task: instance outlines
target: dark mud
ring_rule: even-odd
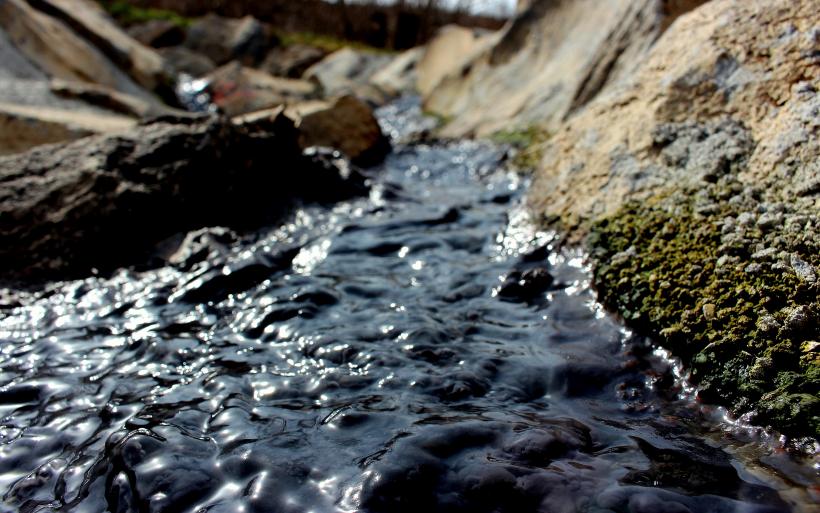
[[[481,142],[402,145],[376,173],[370,197],[335,206],[302,208],[284,225],[249,240],[237,240],[222,229],[193,235],[177,266],[59,284],[19,306],[2,310],[0,325],[0,486],[3,511],[152,512],[591,512],[774,512],[811,509],[817,494],[817,471],[809,463],[742,429],[733,434],[685,395],[669,362],[598,308],[582,254],[554,251],[552,236],[534,231],[519,208],[523,179],[504,171],[501,150]],[[398,141],[419,121],[395,105],[381,113]]]

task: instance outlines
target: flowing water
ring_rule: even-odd
[[[589,512],[763,512],[812,510],[817,494],[817,470],[771,441],[726,430],[686,396],[673,366],[597,306],[582,253],[555,249],[553,237],[529,226],[520,204],[526,181],[503,168],[503,150],[486,143],[464,142],[402,144],[374,174],[371,196],[327,207],[303,206],[283,225],[239,242],[221,230],[206,231],[193,238],[176,266],[58,284],[0,313],[0,487],[2,511],[155,512]],[[382,123],[398,139],[425,126],[414,101],[407,100],[382,110]]]

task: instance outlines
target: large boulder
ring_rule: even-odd
[[[132,118],[103,112],[70,110],[44,106],[30,106],[6,104],[0,103],[0,155],[22,152],[39,145],[77,139],[95,134],[121,131],[133,127],[137,122]]]
[[[143,261],[159,241],[172,235],[205,226],[253,228],[278,217],[296,199],[333,200],[363,191],[359,175],[342,173],[326,162],[303,157],[292,122],[282,115],[252,123],[236,124],[222,117],[196,121],[171,119],[161,120],[115,136],[98,136],[67,144],[46,146],[15,156],[0,158],[0,277],[6,281],[75,276],[80,276],[94,269],[104,272],[121,265]]]
[[[292,78],[300,78],[310,66],[320,61],[327,55],[327,51],[317,47],[303,44],[293,44],[291,45],[277,47],[272,49],[259,67],[262,70],[267,72],[271,75]]]
[[[130,75],[136,82],[147,90],[157,92],[168,101],[173,95],[173,79],[162,57],[155,51],[132,38],[111,19],[98,3],[92,0],[29,0],[29,4],[33,5],[41,11],[61,21],[103,53],[110,60]]]
[[[631,78],[593,100],[550,139],[531,191],[530,204],[537,214],[570,232],[571,241],[588,234],[601,300],[639,330],[652,335],[686,362],[704,400],[730,406],[736,414],[750,413],[754,422],[771,425],[789,434],[820,436],[820,327],[820,92],[820,12],[812,0],[714,0],[677,19],[643,58]]]
[[[231,62],[207,75],[204,79],[208,84],[207,90],[211,97],[212,103],[228,116],[235,116],[255,111],[263,110],[287,103],[302,101],[316,95],[316,88],[313,83],[301,80],[274,77],[261,71],[243,66],[238,62]]]
[[[84,81],[99,84],[150,101],[155,101],[150,94],[110,60],[95,46],[78,35],[64,22],[35,9],[23,0],[3,0],[0,4],[0,27],[15,47],[41,70],[50,76],[67,80]]]
[[[203,54],[219,66],[233,60],[238,60],[247,65],[255,64],[262,60],[273,42],[263,25],[257,20],[249,16],[238,19],[226,18],[213,14],[209,14],[204,17],[198,19],[190,25],[185,42],[185,46],[194,51]]]
[[[678,15],[706,0],[615,0],[604,2],[597,0],[532,0],[509,25],[497,41],[490,41],[468,61],[458,60],[447,66],[446,47],[440,52],[438,75],[447,75],[428,87],[420,83],[426,108],[451,120],[442,133],[452,136],[468,134],[488,135],[511,126],[522,128],[538,125],[554,131],[569,116],[601,92],[631,75],[660,35]],[[451,39],[462,41],[459,46],[470,47],[465,34]]]

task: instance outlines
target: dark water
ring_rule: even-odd
[[[809,463],[777,449],[777,443],[711,424],[701,408],[685,399],[668,363],[596,306],[582,254],[553,251],[551,235],[532,230],[521,211],[522,179],[503,170],[500,149],[476,142],[400,146],[377,173],[371,196],[328,208],[301,208],[286,225],[239,244],[217,230],[200,236],[178,265],[141,273],[123,271],[114,277],[61,284],[26,306],[3,310],[0,322],[0,486],[3,511],[162,512],[628,512],[641,513],[810,511],[817,496],[817,472]],[[425,124],[398,105],[381,112],[396,137]]]

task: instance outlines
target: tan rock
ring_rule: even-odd
[[[0,155],[22,152],[39,145],[76,139],[98,133],[117,132],[137,125],[135,120],[124,116],[86,111],[74,111],[51,108],[0,104]]]
[[[417,68],[421,58],[425,50],[423,47],[416,47],[401,53],[385,66],[378,70],[372,77],[370,81],[373,85],[391,96],[397,96],[402,94],[416,92],[417,74]]]
[[[79,36],[63,22],[34,9],[23,0],[5,0],[0,3],[0,26],[17,49],[40,68],[52,77],[100,84],[125,93],[151,100],[151,96],[125,73],[116,66],[91,44]]]
[[[434,38],[426,45],[417,67],[417,76],[416,87],[419,93],[424,96],[430,95],[448,74],[459,74],[464,66],[483,50],[492,44],[497,36],[490,34],[476,31],[456,25],[449,25],[440,29]]]
[[[223,17],[213,14],[209,14],[196,20],[188,29],[185,46],[194,51],[206,56],[219,66],[233,60],[238,60],[247,66],[258,63],[266,54],[270,45],[269,37],[263,25],[257,20],[250,16],[237,19]]]
[[[820,67],[817,63],[819,12],[811,0],[721,0],[706,4],[676,21],[655,45],[632,80],[607,96],[599,96],[552,138],[544,150],[544,159],[531,190],[531,203],[535,211],[562,218],[569,226],[580,226],[579,236],[589,220],[614,212],[625,200],[648,198],[669,187],[682,188],[713,180],[722,174],[736,172],[739,183],[754,184],[767,192],[771,201],[812,201],[820,208],[817,195],[820,190],[818,115],[820,108]]]
[[[304,149],[316,146],[333,148],[342,152],[354,163],[365,166],[374,165],[381,161],[390,150],[390,143],[383,133],[370,107],[363,101],[352,95],[347,95],[331,100],[315,100],[296,103],[234,117],[233,121],[238,124],[251,124],[270,122],[282,113],[292,120],[298,129],[300,146]]]
[[[349,48],[343,48],[329,55],[306,70],[302,79],[310,80],[318,84],[321,88],[324,95],[329,97],[350,94],[368,85],[371,78],[375,73],[390,62],[390,56],[360,51]]]
[[[300,143],[303,147],[318,146],[326,146],[338,149],[348,156],[353,162],[362,165],[372,165],[380,162],[389,151],[390,146],[369,106],[352,95],[346,95],[335,100],[327,108],[319,109],[314,106],[301,112],[297,125],[300,135]]]
[[[69,81],[55,79],[50,82],[50,90],[56,95],[63,98],[80,100],[88,104],[118,113],[137,118],[142,118],[170,113],[174,109],[146,101],[141,98],[122,93],[106,87],[85,82]]]
[[[301,80],[274,77],[264,72],[243,66],[237,62],[232,62],[221,67],[205,77],[209,84],[208,89],[212,97],[212,101],[227,115],[232,117],[247,113],[271,108],[279,105],[301,101],[313,97],[316,93],[316,87],[313,83]]]
[[[116,25],[98,3],[91,0],[38,0],[34,4],[42,11],[62,21],[101,51],[113,62],[128,73],[138,84],[151,91],[161,91],[169,87],[173,79],[165,62],[161,55],[151,48],[142,44]]]
[[[453,62],[447,76],[434,88],[421,88],[427,109],[451,119],[443,135],[456,136],[470,134],[487,135],[512,126],[522,128],[537,124],[551,131],[557,129],[563,121],[597,95],[630,76],[660,35],[675,17],[705,0],[615,0],[604,2],[597,0],[582,0],[558,2],[551,0],[533,0],[508,26],[498,40],[466,62]],[[447,66],[445,46],[441,58],[443,69]]]

